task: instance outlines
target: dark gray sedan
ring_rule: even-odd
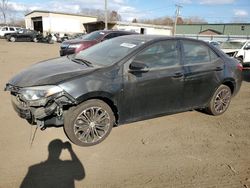
[[[219,50],[205,42],[191,39],[154,36],[129,35],[102,42],[75,55],[48,60],[34,65],[18,74],[7,83],[6,90],[10,91],[14,108],[21,117],[27,119],[31,124],[35,124],[43,129],[50,125],[63,125],[66,134],[71,141],[80,146],[90,146],[101,142],[107,137],[113,126],[163,115],[194,109],[204,109],[212,115],[222,115],[229,106],[232,97],[239,91],[242,80],[242,65]]]

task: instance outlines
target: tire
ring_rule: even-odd
[[[16,38],[12,36],[11,36],[9,40],[12,42],[15,42],[16,40]]]
[[[103,141],[109,134],[115,122],[115,117],[113,112],[109,105],[102,101],[97,99],[93,99],[86,101],[75,107],[70,108],[68,112],[65,114],[64,121],[64,129],[65,133],[70,140],[75,144],[79,146],[90,146],[95,145]]]
[[[213,96],[209,104],[209,105],[206,109],[207,113],[208,113],[215,116],[223,114],[227,109],[228,108],[231,101],[232,94],[231,90],[228,86],[224,85],[222,85],[218,87]]]
[[[37,43],[38,41],[39,40],[35,37],[34,39],[33,37],[33,42]]]

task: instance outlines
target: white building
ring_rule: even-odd
[[[66,33],[71,34],[76,33],[80,33],[85,32],[85,27],[84,29],[83,23],[93,22],[98,21],[96,17],[87,16],[75,14],[71,14],[58,12],[46,11],[35,10],[25,15],[25,21],[26,27],[27,29],[31,29],[42,32],[43,33],[58,33],[62,34]]]
[[[174,29],[170,26],[160,25],[147,24],[139,23],[119,22],[109,22],[108,25],[108,29],[115,30],[121,30],[137,32],[137,33],[151,35],[165,35],[169,36],[172,35],[172,29]],[[102,21],[98,21],[94,22],[91,22],[83,24],[87,32],[89,33],[96,30],[103,30],[105,26],[105,23]]]
[[[154,35],[172,35],[172,27],[170,26],[156,25],[148,24],[136,23],[120,22],[116,22],[116,25],[113,27],[119,30],[133,31],[141,34]]]

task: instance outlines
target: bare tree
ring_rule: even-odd
[[[135,17],[132,21],[132,23],[137,23],[138,22],[136,18]]]
[[[194,16],[192,17],[186,18],[182,21],[184,21],[184,24],[203,24],[208,22],[204,19],[198,16]]]
[[[104,17],[105,11],[98,9],[92,9],[84,8],[86,9],[82,9],[81,12],[82,14],[92,16],[96,16],[99,22],[100,21],[104,21],[105,19],[105,15]],[[108,11],[108,21],[121,21],[121,19],[122,19],[120,14],[116,11],[112,10],[113,11]]]
[[[4,22],[4,24],[6,24],[7,18],[8,4],[8,0],[1,0],[0,3],[0,10],[2,14]]]
[[[117,11],[111,11],[111,13],[109,13],[109,21],[121,21],[121,17],[118,13]]]

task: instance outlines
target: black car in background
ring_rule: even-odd
[[[60,56],[68,55],[72,54],[77,53],[94,45],[103,41],[117,37],[126,35],[137,34],[134,32],[123,31],[115,30],[98,30],[100,31],[95,31],[90,33],[86,35],[81,36],[78,38],[71,40],[67,40],[62,43],[60,49]]]
[[[240,88],[242,80],[242,65],[213,46],[205,42],[192,39],[136,35],[128,35],[106,41],[73,55],[45,61],[34,65],[18,74],[7,83],[6,88],[11,93],[13,106],[19,116],[28,120],[31,124],[35,124],[41,128],[51,125],[64,125],[65,133],[71,141],[80,146],[90,146],[101,142],[107,137],[113,126],[163,115],[195,109],[204,109],[211,115],[222,115],[229,106],[232,96],[236,95]]]
[[[19,29],[21,30],[16,31],[18,32],[12,33],[6,36],[6,39],[11,42],[22,41],[27,41],[25,42],[29,41],[38,42],[38,38],[41,37],[41,34],[40,34],[36,31],[28,29]]]

